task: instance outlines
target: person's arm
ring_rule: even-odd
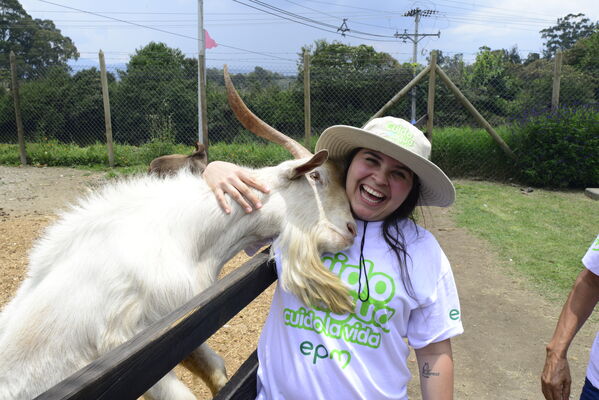
[[[599,300],[599,276],[585,268],[578,276],[562,310],[553,336],[546,348],[547,353],[545,364],[541,378],[542,384],[542,392],[547,400],[569,400],[571,379],[567,355],[568,348],[580,328],[587,320]]]
[[[228,214],[231,212],[230,206],[225,196],[225,193],[229,194],[233,200],[240,204],[244,208],[247,213],[252,212],[252,205],[258,210],[262,205],[259,199],[251,189],[254,188],[264,193],[269,193],[269,188],[254,179],[247,169],[231,163],[220,161],[214,161],[208,164],[202,175],[204,180],[212,190],[221,208]]]
[[[415,351],[419,367],[420,383],[423,400],[453,400],[454,373],[452,351],[450,339],[446,340],[428,345]]]

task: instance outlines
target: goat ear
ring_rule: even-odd
[[[302,176],[316,168],[322,165],[328,158],[328,151],[323,149],[318,152],[312,156],[309,160],[302,164],[296,167],[291,170],[289,175],[289,179],[293,180],[298,178]]]

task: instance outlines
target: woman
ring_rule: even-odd
[[[356,304],[355,313],[342,315],[308,307],[293,295],[277,287],[259,343],[258,399],[407,399],[407,384],[411,376],[407,364],[409,346],[414,348],[418,362],[423,399],[453,399],[453,364],[450,338],[463,332],[458,296],[448,260],[434,237],[411,219],[416,205],[450,206],[456,197],[451,180],[429,160],[431,146],[421,131],[402,119],[387,117],[372,120],[363,129],[347,126],[334,126],[324,130],[315,149],[327,149],[331,159],[347,161],[346,192],[358,226],[358,235],[351,249],[334,254],[323,254],[323,262],[347,284]],[[203,174],[225,211],[230,209],[223,193],[229,194],[249,212],[262,206],[250,186],[267,193],[269,189],[252,180],[241,168],[228,163],[213,162]]]

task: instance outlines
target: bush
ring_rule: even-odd
[[[516,173],[516,168],[511,160],[495,142],[486,130],[479,128],[462,127],[458,128],[447,127],[434,130],[431,159],[438,166],[451,178],[469,178],[499,180],[508,180],[513,178]],[[497,127],[496,131],[509,146],[511,138],[509,129],[505,126]]]
[[[557,188],[579,188],[595,185],[599,182],[599,111],[588,108],[563,108],[554,112],[548,111],[539,115],[531,117],[516,125],[514,139],[522,175],[521,179],[530,185]]]

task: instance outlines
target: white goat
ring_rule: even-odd
[[[14,298],[0,314],[0,400],[33,398],[111,349],[126,341],[212,284],[225,262],[243,248],[267,238],[275,238],[274,247],[280,249],[284,273],[280,278],[283,285],[309,303],[327,305],[336,313],[354,310],[346,287],[320,263],[319,253],[339,251],[352,243],[356,232],[338,167],[326,160],[328,154],[324,151],[313,156],[284,162],[277,166],[252,171],[258,179],[271,187],[271,194],[262,196],[263,208],[249,215],[235,205],[230,216],[222,212],[207,185],[186,168],[170,179],[143,176],[110,185],[84,199],[43,234],[31,252],[28,275]],[[187,358],[183,364],[203,379],[215,394],[227,381],[223,360],[204,343]],[[171,371],[145,394],[149,399],[194,399],[193,393]],[[307,150],[294,149],[295,155],[306,154]]]

